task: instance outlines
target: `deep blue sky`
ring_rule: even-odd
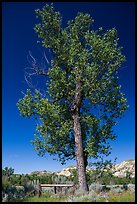
[[[34,10],[42,7],[44,3],[36,2],[6,2],[2,4],[2,167],[8,166],[14,168],[16,173],[28,173],[35,170],[42,170],[57,171],[71,164],[76,164],[75,161],[70,161],[64,166],[50,157],[47,159],[39,157],[33,149],[33,147],[30,142],[34,137],[33,135],[35,130],[35,121],[24,118],[21,117],[17,108],[16,104],[19,99],[23,97],[22,91],[24,91],[28,88],[24,80],[24,68],[28,65],[27,56],[30,49],[34,56],[40,59],[43,48],[37,44],[37,37],[33,29],[34,26],[37,21]],[[118,156],[117,163],[123,162],[121,161],[135,157],[135,98],[134,94],[135,88],[135,40],[135,21],[135,4],[126,2],[121,3],[111,2],[99,2],[95,3],[85,2],[57,2],[53,4],[57,11],[60,11],[63,17],[63,26],[66,26],[67,21],[74,18],[78,12],[89,13],[95,21],[92,29],[96,29],[99,27],[103,27],[104,31],[110,28],[114,27],[118,30],[118,34],[120,39],[120,45],[124,46],[123,51],[127,60],[123,65],[119,72],[120,82],[122,86],[122,90],[126,95],[126,97],[130,106],[121,120],[115,129],[115,132],[118,136],[115,142],[111,142],[112,148],[112,153],[109,158],[113,159]]]

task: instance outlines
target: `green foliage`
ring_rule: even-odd
[[[40,183],[42,183],[45,184],[43,183],[48,184],[52,184],[53,183],[52,180],[52,175],[50,174],[46,174],[48,175],[39,176]]]
[[[2,190],[5,191],[6,191],[7,188],[11,186],[11,183],[9,181],[7,176],[3,175],[2,178]]]
[[[9,177],[14,174],[14,169],[10,167],[11,168],[5,167],[6,168],[2,169],[2,175],[7,175],[5,176]]]
[[[73,182],[74,184],[78,184],[78,173],[76,169],[72,169],[71,171],[71,175],[69,176],[69,180]]]
[[[52,183],[61,184],[62,183],[63,184],[67,183],[68,180],[66,176],[64,175],[59,175],[53,174],[52,177]]]
[[[21,185],[21,177],[16,175],[12,175],[11,177],[10,175],[10,183],[13,185]]]
[[[59,160],[64,164],[66,160],[75,158],[75,141],[73,125],[73,121],[71,109],[73,105],[76,85],[77,81],[81,80],[81,94],[80,121],[82,129],[83,148],[88,158],[92,157],[97,158],[103,155],[108,156],[111,152],[111,147],[108,141],[109,139],[114,140],[116,137],[112,129],[113,126],[116,125],[116,119],[121,118],[121,117],[127,108],[126,102],[127,103],[118,81],[118,71],[125,59],[125,57],[122,53],[122,47],[117,46],[119,40],[116,28],[109,29],[105,32],[101,27],[97,30],[91,30],[91,26],[94,21],[89,14],[78,13],[74,20],[68,21],[67,27],[63,28],[61,24],[62,20],[60,13],[54,10],[53,4],[47,4],[41,9],[37,9],[36,12],[37,16],[40,20],[40,23],[36,24],[34,29],[43,46],[51,51],[53,58],[47,71],[47,75],[49,79],[47,82],[47,90],[48,98],[41,96],[40,91],[36,90],[34,93],[27,89],[26,95],[18,101],[17,105],[20,112],[23,117],[29,117],[33,116],[41,121],[41,125],[36,126],[35,140],[31,142],[35,146],[34,148],[40,156],[45,156],[47,152],[52,155],[58,155]]]
[[[5,202],[12,202],[16,201],[15,202],[20,201],[25,197],[25,193],[22,189],[18,189],[17,190],[16,185],[19,185],[20,180],[18,179],[22,177],[18,177],[17,179],[16,175],[12,174],[13,173],[13,169],[11,168],[5,167],[7,168],[3,169],[2,182],[2,201]],[[7,175],[7,172],[10,172],[10,174],[8,173]],[[5,174],[6,171],[6,176]]]
[[[25,174],[27,175],[22,174],[18,175],[14,174],[9,177],[9,179],[7,175],[3,175],[2,178],[2,188],[5,190],[7,186],[13,186],[11,185],[18,186],[23,186],[28,182],[33,181],[39,181],[39,182],[44,184],[61,183],[73,183],[78,184],[78,176],[77,169],[72,169],[70,170],[71,174],[69,177],[66,177],[65,175],[49,174],[48,173],[43,175],[31,174],[32,175]],[[135,184],[135,177],[129,177],[127,176],[123,177],[119,177],[112,175],[111,171],[107,170],[108,171],[104,171],[97,169],[93,171],[87,171],[86,174],[87,181],[88,185],[90,185],[97,182],[97,183],[105,185],[125,185],[131,183],[131,184]]]
[[[87,183],[88,185],[92,185],[94,183],[98,183],[104,185],[125,185],[131,183],[131,184],[135,184],[135,177],[130,177],[130,179],[127,177],[122,177],[114,176],[110,170],[105,171],[99,170],[101,169],[97,169],[92,171],[87,171],[86,173],[86,177]],[[67,178],[71,181],[76,184],[78,184],[78,174],[76,169],[72,169],[74,170],[71,170],[71,175]]]

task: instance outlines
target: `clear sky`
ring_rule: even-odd
[[[72,164],[76,165],[76,161],[69,161],[63,166],[52,158],[49,155],[47,159],[37,156],[37,153],[34,151],[30,141],[34,139],[35,121],[21,117],[16,105],[19,99],[23,97],[21,91],[25,91],[28,87],[25,82],[24,77],[24,68],[28,66],[27,56],[30,49],[34,56],[39,59],[42,57],[43,48],[37,44],[37,36],[34,31],[33,28],[37,21],[34,10],[42,7],[45,3],[35,2],[6,2],[2,4],[2,166],[3,168],[7,166],[15,169],[15,173],[29,173],[32,171],[39,170],[58,171]],[[117,164],[125,160],[135,157],[135,30],[135,4],[127,2],[123,3],[117,2],[98,2],[94,3],[88,2],[56,2],[54,5],[55,9],[61,13],[63,17],[63,26],[66,26],[67,21],[74,18],[78,12],[89,13],[95,21],[92,29],[96,29],[102,26],[104,31],[111,28],[115,27],[118,31],[120,45],[123,46],[123,53],[126,57],[127,61],[122,67],[119,72],[120,82],[122,86],[122,90],[126,95],[129,107],[124,116],[115,128],[115,132],[118,136],[115,141],[111,142],[112,148],[112,153],[109,158],[113,160],[117,156]]]

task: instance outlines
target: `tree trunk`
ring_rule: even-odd
[[[81,192],[87,192],[88,190],[86,179],[86,168],[84,160],[84,154],[82,140],[82,134],[80,120],[80,114],[81,96],[81,84],[80,80],[78,80],[76,85],[75,96],[72,108],[72,115],[74,123],[75,142],[76,150],[76,158],[78,171],[78,175],[79,189]]]

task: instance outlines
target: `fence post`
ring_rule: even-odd
[[[72,188],[72,195],[76,194],[75,193],[75,189],[76,191],[75,183]]]
[[[40,183],[37,185],[39,185],[38,196],[41,197],[42,193],[42,188]]]
[[[56,195],[56,186],[54,186],[54,192]]]

